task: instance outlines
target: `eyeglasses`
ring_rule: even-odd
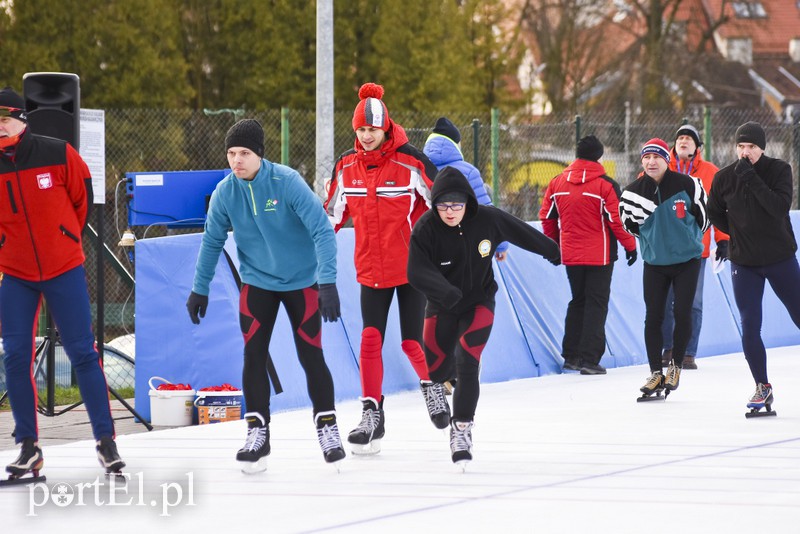
[[[465,206],[465,203],[450,203],[448,204],[436,204],[436,209],[441,212],[445,212],[449,209],[454,212],[457,212],[463,210]]]
[[[0,106],[0,117],[7,117],[12,116],[12,113],[17,112],[22,110],[18,108]]]

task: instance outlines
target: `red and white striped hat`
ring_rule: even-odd
[[[359,90],[359,95],[360,101],[355,109],[352,121],[353,130],[367,126],[377,128],[387,132],[390,126],[390,122],[387,108],[381,99],[384,93],[383,87],[373,83],[365,83]]]

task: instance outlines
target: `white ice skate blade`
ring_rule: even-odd
[[[467,473],[466,472],[467,467],[470,462],[470,460],[462,460],[455,462],[455,466],[459,472],[463,473]]]
[[[373,439],[372,441],[365,445],[351,443],[351,450],[352,454],[359,456],[366,456],[378,454],[381,450],[380,439]]]
[[[264,457],[255,462],[239,462],[242,473],[249,475],[257,474],[263,472],[267,470],[267,459],[268,458]]]

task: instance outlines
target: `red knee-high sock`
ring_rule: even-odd
[[[362,330],[362,335],[360,351],[360,369],[363,397],[370,397],[380,402],[382,394],[383,364],[382,363],[382,338],[380,332],[375,327],[369,327]]]
[[[424,352],[418,342],[414,340],[403,340],[401,344],[401,348],[408,358],[420,380],[430,380],[428,368],[426,361]]]

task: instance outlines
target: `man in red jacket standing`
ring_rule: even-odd
[[[677,130],[669,166],[671,170],[699,178],[707,195],[710,190],[714,176],[718,169],[714,164],[703,159],[700,150],[702,143],[698,130],[690,124],[685,124]],[[692,331],[683,361],[683,369],[698,369],[695,360],[702,323],[703,305],[704,268],[710,253],[711,227],[703,235],[703,252],[701,258],[700,273],[691,311]],[[667,299],[662,332],[664,343],[662,358],[662,366],[667,367],[672,359],[672,345],[674,325],[673,307],[674,297],[671,287]],[[728,258],[728,235],[714,228],[714,237],[717,245],[715,254],[718,259]]]
[[[37,402],[33,373],[34,341],[37,314],[43,298],[47,303],[75,373],[92,428],[98,459],[107,472],[117,472],[125,465],[117,451],[105,377],[94,342],[81,236],[92,200],[91,177],[87,166],[75,149],[65,141],[33,134],[28,128],[23,99],[9,87],[0,91],[0,200],[0,320],[3,326],[4,359],[8,394],[16,426],[15,441],[21,445],[20,456],[5,468],[15,480],[30,472],[36,477],[43,464],[42,452],[38,445]]]
[[[565,370],[574,370],[586,375],[605,374],[606,370],[600,363],[606,344],[605,328],[613,267],[617,257],[617,240],[624,246],[628,265],[632,265],[637,258],[635,238],[624,230],[618,216],[621,191],[618,183],[605,174],[605,169],[599,162],[605,149],[602,144],[594,135],[580,139],[576,151],[577,159],[548,185],[539,215],[545,235],[559,243],[573,298],[568,305],[562,349]]]

